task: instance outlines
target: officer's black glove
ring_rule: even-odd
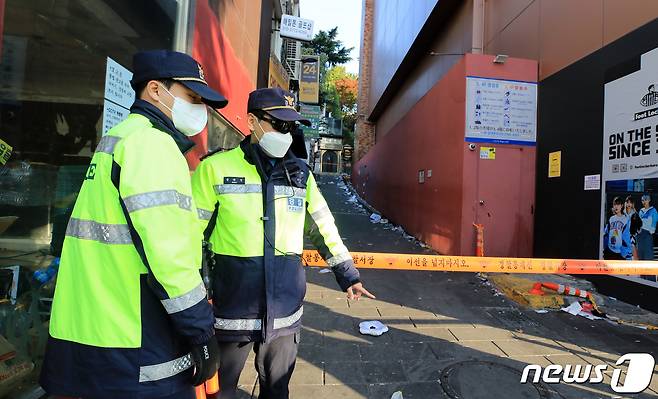
[[[212,377],[217,372],[219,361],[219,351],[217,342],[214,336],[209,339],[209,341],[204,343],[193,345],[191,349],[191,358],[195,367],[195,371],[193,377],[193,385],[196,386],[200,385]]]

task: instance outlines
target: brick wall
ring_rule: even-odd
[[[371,77],[371,55],[373,24],[373,11],[375,0],[363,0],[363,11],[362,40],[360,52],[359,85],[358,89],[357,112],[357,118],[355,130],[354,155],[354,162],[357,161],[370,150],[375,143],[375,125],[367,121],[367,117],[369,105],[369,96]]]

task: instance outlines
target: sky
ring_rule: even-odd
[[[300,0],[300,17],[314,21],[314,35],[321,30],[326,31],[334,27],[338,26],[338,40],[341,40],[346,48],[355,47],[350,54],[353,60],[345,65],[347,71],[353,73],[358,74],[359,65],[358,63],[361,33],[361,20],[362,0]]]

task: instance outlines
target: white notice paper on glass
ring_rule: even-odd
[[[115,61],[108,57],[107,59],[105,88],[105,93],[104,98],[113,102],[127,109],[131,107],[135,99],[135,93],[130,84],[133,73]]]
[[[104,103],[103,116],[102,135],[104,135],[113,127],[125,119],[129,115],[130,111],[107,100],[105,100]]]

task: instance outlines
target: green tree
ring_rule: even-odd
[[[338,33],[338,27],[335,27],[327,31],[320,30],[314,37],[311,42],[304,47],[312,50],[314,54],[326,54],[327,58],[326,61],[331,67],[346,63],[352,60],[350,54],[354,47],[348,48],[344,47],[341,41],[336,38]]]
[[[356,120],[358,85],[358,76],[347,72],[344,66],[335,66],[327,71],[321,90],[325,93],[325,102],[327,106],[327,110],[331,112],[334,118],[343,118],[343,133],[346,143],[353,141],[353,133]]]

